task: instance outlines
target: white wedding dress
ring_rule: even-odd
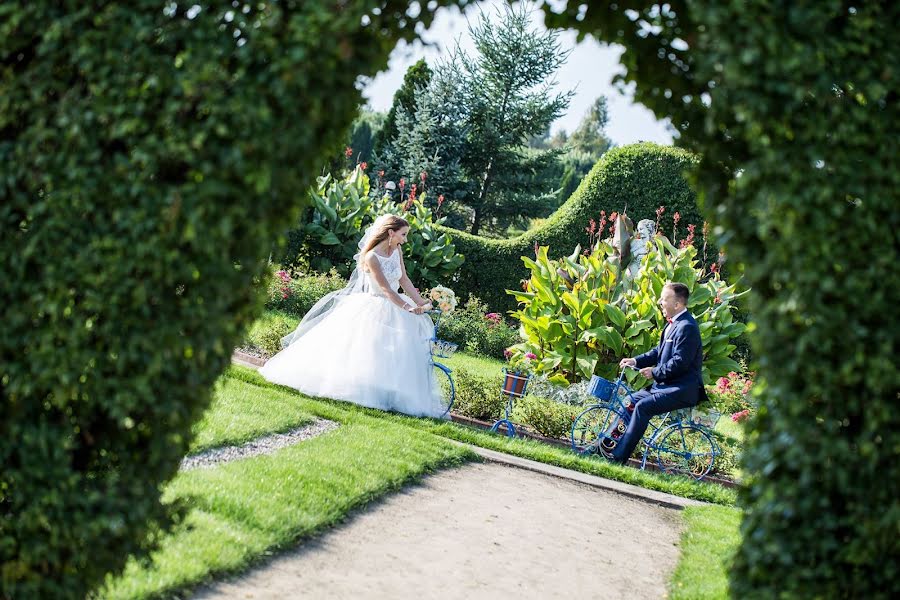
[[[362,273],[358,291],[347,293],[310,328],[297,337],[283,350],[266,362],[259,371],[268,381],[294,388],[308,395],[349,401],[363,406],[418,416],[439,417],[445,412],[430,360],[430,340],[433,334],[433,325],[429,316],[413,314],[398,307],[385,297],[384,292],[368,273]],[[402,273],[400,252],[396,249],[388,258],[377,255],[384,275],[393,290],[397,290]],[[416,305],[411,299],[401,293],[402,298],[410,305]]]

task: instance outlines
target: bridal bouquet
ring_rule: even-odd
[[[451,313],[457,307],[457,299],[455,293],[449,288],[442,286],[436,286],[430,290],[429,297],[437,306],[442,313],[446,315]]]

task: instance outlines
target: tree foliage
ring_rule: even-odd
[[[297,190],[304,190],[346,132],[361,102],[355,80],[384,68],[397,39],[413,40],[418,24],[428,25],[442,0],[420,7],[412,18],[406,0],[290,1],[246,3],[242,9],[151,1],[62,3],[37,0],[0,5],[0,202],[3,327],[0,342],[0,596],[7,598],[82,598],[110,572],[120,571],[129,555],[144,555],[178,508],[160,503],[162,485],[174,476],[191,440],[191,426],[208,404],[212,384],[228,363],[231,350],[262,303],[256,280],[262,276],[271,242],[297,214]]]
[[[389,151],[395,140],[399,130],[397,120],[400,112],[402,111],[408,114],[415,114],[419,90],[428,86],[432,76],[432,71],[424,59],[421,59],[408,68],[401,86],[394,95],[393,102],[382,127],[375,136],[374,145],[374,153],[382,157]],[[389,177],[399,178],[400,173],[388,173]]]
[[[743,539],[731,575],[732,595],[741,598],[806,597],[826,598],[891,597],[900,587],[900,507],[890,481],[900,481],[900,415],[895,407],[898,390],[896,351],[900,329],[884,325],[894,309],[894,282],[900,280],[896,251],[899,220],[895,199],[900,177],[900,104],[898,100],[900,58],[894,29],[900,15],[900,4],[884,0],[850,4],[838,1],[749,3],[729,0],[711,2],[545,3],[549,25],[575,28],[583,35],[624,45],[622,82],[634,85],[635,97],[661,117],[670,117],[680,134],[677,142],[703,157],[696,176],[707,213],[733,259],[743,262],[756,329],[754,350],[758,360],[760,411],[752,423],[743,459],[748,481],[741,494]]]

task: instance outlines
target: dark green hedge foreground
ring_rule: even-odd
[[[889,598],[900,592],[900,507],[896,492],[900,474],[900,416],[897,356],[900,328],[895,324],[900,270],[898,251],[900,168],[900,58],[895,25],[900,21],[900,3],[890,0],[851,3],[834,0],[745,2],[741,0],[654,2],[583,1],[557,2],[546,8],[550,26],[571,27],[604,41],[624,44],[625,80],[634,83],[636,98],[680,130],[679,144],[703,157],[698,174],[701,199],[732,260],[744,263],[751,312],[757,324],[754,353],[758,358],[761,407],[745,449],[742,540],[731,575],[731,594],[736,598]]]
[[[395,0],[249,2],[234,11],[202,4],[133,0],[129,2],[6,2],[0,5],[0,205],[3,326],[0,331],[0,598],[81,598],[109,572],[120,571],[129,555],[143,555],[157,530],[171,522],[172,511],[159,503],[161,485],[172,478],[189,445],[191,425],[208,405],[212,383],[225,367],[244,326],[262,305],[254,283],[274,239],[297,217],[297,202],[354,117],[361,98],[354,85],[359,74],[374,76],[399,38],[412,39],[418,22],[428,25],[440,0],[420,9],[415,19],[404,16],[410,4]]]

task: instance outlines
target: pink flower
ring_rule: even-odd
[[[660,217],[665,211],[665,207],[663,206],[661,206],[656,209],[656,213],[657,217]]]
[[[505,358],[508,359],[512,356],[512,352],[508,349],[505,349],[503,353]]]
[[[739,422],[743,421],[749,417],[750,413],[749,409],[744,409],[744,410],[734,413],[731,416],[732,421]]]
[[[675,224],[679,224],[677,223],[679,222],[681,217],[679,212],[676,211],[673,216],[673,220]]]
[[[361,170],[362,169],[364,172],[367,168],[367,162],[364,161],[360,163]]]
[[[530,352],[528,352],[527,354],[526,352],[525,358],[532,360],[537,359],[537,357],[534,353]]]
[[[427,173],[424,171],[423,170],[420,174],[420,178],[423,183],[425,182],[427,177]]]
[[[346,147],[344,152],[346,157],[348,158],[352,156],[353,152],[353,150],[350,146]]]
[[[399,186],[400,190],[403,190],[405,188],[406,182],[405,178],[403,178],[401,177],[399,181]]]

